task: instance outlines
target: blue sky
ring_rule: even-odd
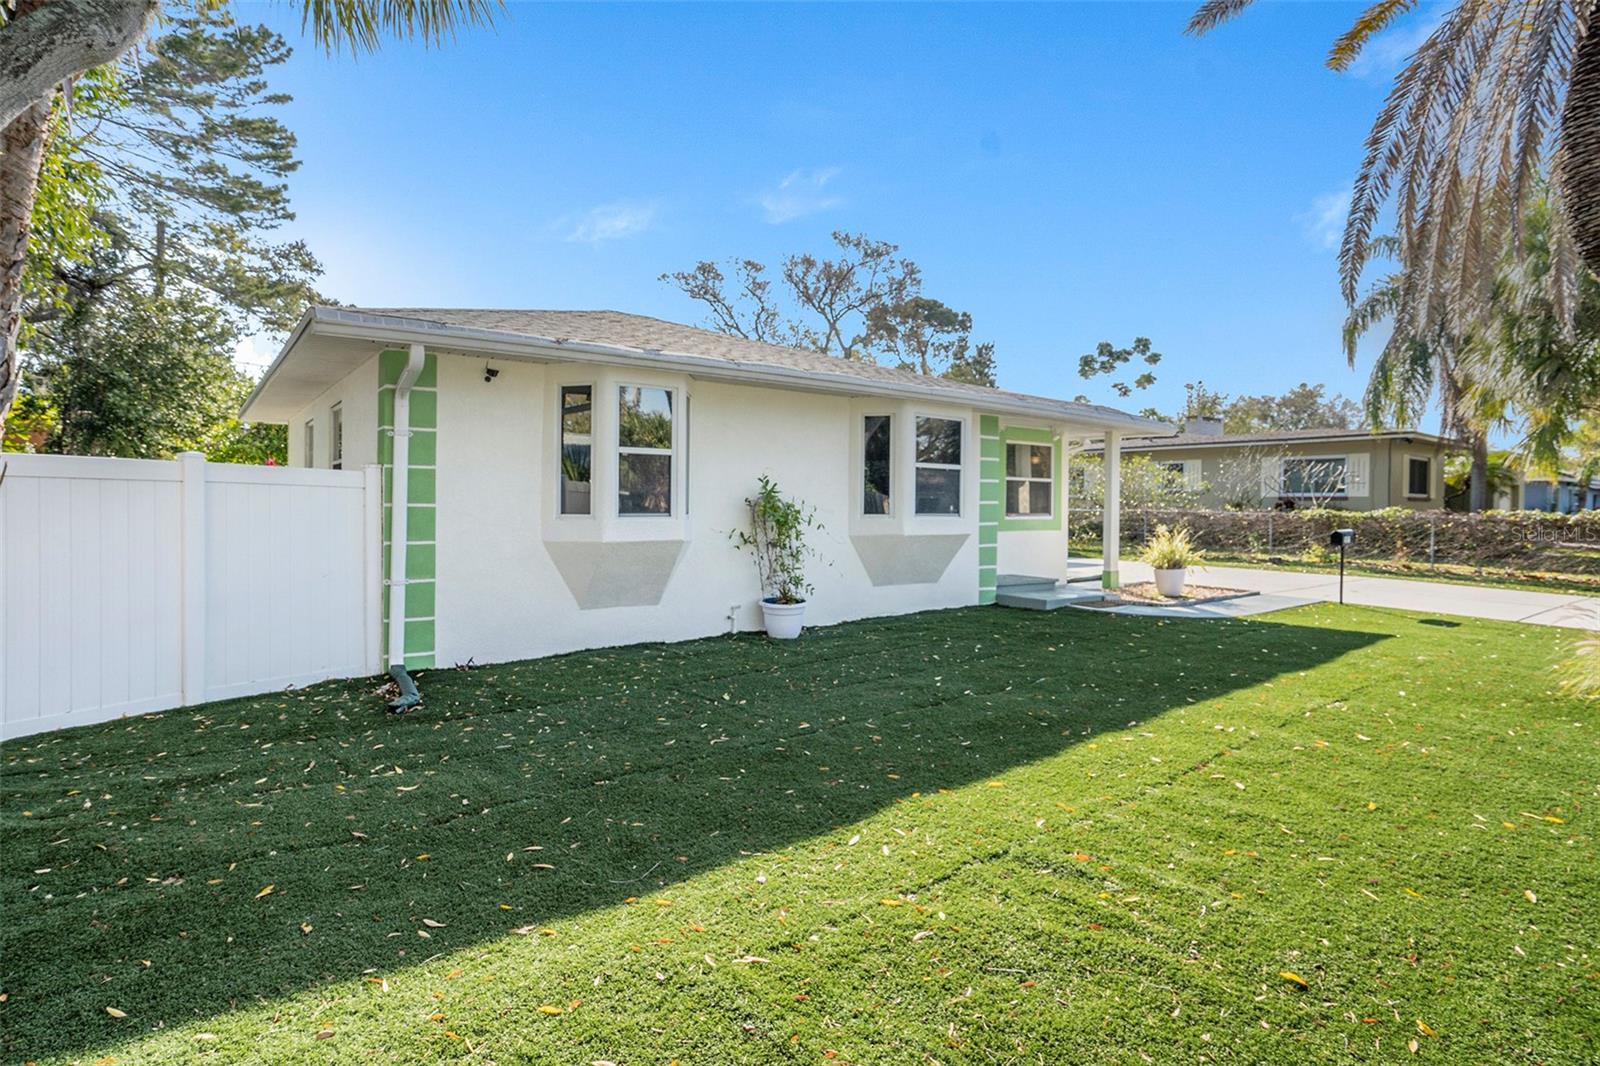
[[[1341,313],[1333,246],[1364,135],[1398,65],[1428,17],[1413,15],[1349,75],[1323,68],[1327,47],[1360,8],[1356,4],[1268,2],[1200,41],[1181,34],[1192,3],[1094,3],[1052,6],[535,5],[513,1],[496,29],[470,31],[442,49],[390,43],[375,55],[327,57],[301,38],[293,4],[238,4],[238,16],[276,25],[297,48],[273,83],[296,96],[286,113],[304,159],[290,186],[298,217],[288,232],[306,240],[327,267],[322,290],[345,302],[379,305],[611,308],[700,323],[700,308],[656,278],[703,258],[754,257],[774,266],[787,251],[825,251],[834,228],[894,241],[923,268],[926,292],[975,315],[975,339],[996,342],[1003,387],[1111,401],[1109,385],[1077,378],[1076,357],[1104,339],[1121,345],[1145,334],[1165,356],[1157,386],[1123,405],[1175,409],[1191,379],[1231,393],[1281,391],[1305,379],[1359,397],[1365,368],[1347,369],[1338,346]]]

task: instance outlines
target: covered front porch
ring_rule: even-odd
[[[1051,607],[1122,586],[1117,548],[1120,537],[1122,431],[1067,423],[1036,423],[983,416],[980,425],[982,452],[980,519],[980,602],[1019,605],[1014,599],[1022,594]],[[1104,543],[1098,582],[1083,582],[1080,573],[1068,575],[1068,514],[1074,502],[1069,467],[1074,456],[1087,449],[1099,450],[1105,456],[1099,476],[1103,485]]]

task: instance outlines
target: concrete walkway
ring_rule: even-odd
[[[1345,603],[1561,627],[1600,630],[1600,597],[1364,576],[1346,576]],[[1259,595],[1189,607],[1130,605],[1109,609],[1116,613],[1182,617],[1242,617],[1318,602],[1338,601],[1338,575],[1208,565],[1190,573],[1190,580],[1201,584],[1254,591]],[[1124,583],[1152,580],[1151,568],[1139,562],[1122,562],[1121,572]],[[1100,575],[1099,560],[1073,559],[1068,574],[1073,579]]]

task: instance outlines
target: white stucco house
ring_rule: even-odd
[[[978,387],[734,337],[647,317],[607,311],[314,308],[305,314],[242,412],[247,420],[288,424],[291,467],[383,467],[386,609],[388,662],[410,668],[519,659],[595,646],[697,637],[761,626],[756,571],[729,536],[747,521],[743,502],[763,473],[816,509],[820,523],[807,624],[992,602],[1000,575],[1065,576],[1066,449],[1097,443],[1160,430],[1159,424],[1110,408]],[[1108,510],[1116,513],[1114,462],[1108,464]],[[1106,581],[1116,583],[1116,558],[1108,555]]]

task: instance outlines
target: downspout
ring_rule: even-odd
[[[392,462],[390,575],[387,582],[389,599],[388,672],[399,687],[401,695],[388,703],[391,711],[402,713],[422,703],[417,686],[404,666],[409,483],[410,394],[424,366],[425,350],[421,343],[412,343],[408,360],[397,381],[394,401]]]

